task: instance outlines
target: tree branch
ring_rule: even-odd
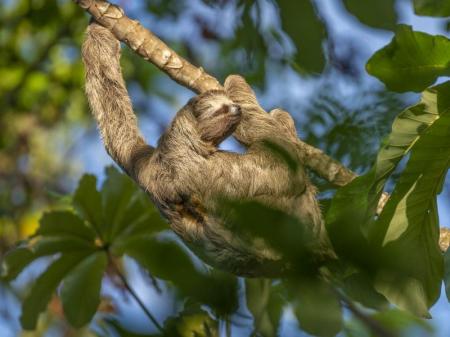
[[[123,9],[106,1],[100,0],[74,0],[78,5],[92,15],[97,22],[111,31],[117,39],[123,42],[144,59],[152,63],[178,83],[195,92],[200,93],[214,89],[223,89],[218,80],[205,72],[203,68],[194,66],[175,52],[157,37],[138,22],[127,17],[124,13]],[[337,186],[343,186],[357,176],[353,172],[318,149],[298,139],[297,148],[306,166],[323,178]]]

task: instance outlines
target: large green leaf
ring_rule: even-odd
[[[373,218],[378,201],[387,180],[404,156],[409,152],[411,148],[438,118],[445,108],[444,100],[447,90],[432,88],[424,91],[419,103],[405,110],[394,120],[391,133],[384,142],[377,156],[376,162],[368,173],[355,179],[349,184],[338,190],[326,215],[327,227],[334,245],[339,253],[360,264],[368,264],[371,257],[370,253],[362,254],[368,249],[366,239],[368,232],[369,226]],[[353,254],[354,250],[361,254]]]
[[[395,0],[382,0],[372,1],[350,0],[344,0],[344,4],[348,11],[358,18],[362,23],[372,27],[377,28],[392,30],[394,29],[397,21],[397,17],[395,9]]]
[[[330,286],[323,281],[318,280],[302,280],[296,285],[297,289],[296,297],[298,301],[294,307],[294,311],[299,322],[301,329],[316,336],[327,337],[335,336],[342,328],[342,310],[339,301]]]
[[[450,41],[447,37],[438,35],[435,36],[420,32],[413,31],[411,27],[406,25],[399,25],[397,29],[396,34],[390,43],[386,46],[378,51],[371,57],[366,66],[368,72],[385,83],[388,88],[392,90],[401,92],[410,91],[414,91],[418,92],[423,90],[434,83],[439,76],[450,76]]]
[[[443,274],[443,258],[438,245],[439,235],[439,226],[436,196],[441,192],[443,181],[450,165],[450,81],[431,89],[435,94],[434,109],[426,111],[436,115],[434,123],[429,127],[413,146],[407,166],[403,171],[395,188],[379,219],[373,227],[372,236],[384,259],[382,263],[388,269],[381,271],[376,283],[377,290],[383,294],[392,302],[419,315],[427,315],[427,309],[439,298],[441,282]]]
[[[31,330],[35,329],[39,314],[44,311],[56,289],[59,284],[71,269],[81,261],[86,255],[85,253],[74,253],[72,254],[62,255],[59,259],[53,262],[43,274],[42,273],[31,288],[29,293],[22,303],[22,313],[20,318],[23,329]]]
[[[289,0],[277,0],[278,5],[280,10],[281,22],[283,30],[290,36],[297,49],[297,53],[294,60],[301,69],[311,72],[321,73],[325,65],[325,58],[323,52],[322,45],[323,41],[326,37],[326,33],[324,25],[318,17],[310,0],[299,0],[295,1]]]
[[[425,16],[444,17],[450,16],[450,2],[447,0],[414,0],[414,9],[416,14]]]
[[[61,298],[65,315],[72,326],[79,328],[90,322],[96,311],[100,302],[100,294],[102,278],[107,264],[107,257],[106,252],[101,251],[87,257],[72,270],[64,279],[61,291]]]

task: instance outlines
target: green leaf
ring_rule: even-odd
[[[414,91],[418,92],[423,90],[434,83],[439,76],[450,76],[450,41],[447,37],[438,35],[435,36],[420,32],[413,31],[411,27],[406,25],[398,25],[396,34],[390,43],[386,46],[378,51],[371,57],[366,66],[368,73],[376,77],[386,84],[389,89],[401,92],[410,91]]]
[[[70,211],[54,211],[49,213],[45,213],[40,220],[40,226],[36,234],[43,236],[70,236],[91,242],[94,242],[96,234],[93,230],[85,225],[82,219],[81,219]]]
[[[22,313],[20,319],[23,328],[27,330],[35,330],[39,314],[45,310],[54,292],[59,284],[69,271],[83,259],[87,255],[84,253],[74,253],[72,254],[62,255],[58,260],[54,261],[42,275],[40,275],[32,287],[29,293],[24,300],[22,304]]]
[[[283,307],[283,301],[280,296],[275,287],[271,286],[271,280],[265,279],[245,279],[246,291],[245,290],[247,307],[252,314],[254,321],[255,335],[259,334],[264,337],[276,336]]]
[[[414,331],[413,335],[422,336],[434,336],[434,329],[429,323],[422,319],[413,316],[404,311],[397,310],[393,309],[394,310],[390,310],[378,312],[373,315],[372,314],[372,318],[391,331],[397,336],[407,336],[411,335],[411,332]]]
[[[10,251],[2,258],[1,263],[1,271],[0,275],[1,279],[6,281],[10,281],[16,278],[23,270],[26,267],[32,262],[33,262],[36,257],[30,249],[24,247],[20,247]]]
[[[81,178],[73,197],[73,204],[75,208],[82,218],[86,219],[92,226],[97,232],[101,229],[104,222],[102,212],[102,202],[100,193],[96,190],[96,177],[92,175],[86,175]]]
[[[440,17],[446,17],[450,16],[450,2],[447,0],[414,0],[414,10],[417,15],[429,16]]]
[[[335,294],[325,282],[318,280],[308,280],[310,281],[300,280],[296,286],[297,290],[296,297],[298,301],[294,307],[294,311],[299,322],[302,330],[314,335],[324,337],[331,337],[336,335],[342,328],[342,310],[339,302]]]
[[[380,217],[373,228],[372,236],[382,256],[383,265],[388,268],[388,282],[383,281],[376,285],[377,289],[393,302],[403,309],[409,310],[416,314],[426,316],[427,310],[439,297],[441,282],[443,274],[443,258],[438,244],[439,236],[439,226],[436,196],[441,190],[443,180],[447,173],[450,163],[450,81],[430,89],[435,93],[434,109],[427,112],[435,114],[435,120],[413,146],[409,160],[398,181],[393,192]]]
[[[338,190],[326,215],[327,228],[333,243],[339,254],[364,266],[370,265],[371,253],[367,251],[368,245],[367,239],[370,226],[373,220],[379,197],[387,180],[401,160],[428,129],[435,123],[450,104],[445,87],[430,88],[423,92],[420,102],[402,112],[393,122],[392,131],[379,151],[375,164],[368,173],[355,179],[349,184]],[[360,254],[353,254],[356,250]]]
[[[322,72],[325,65],[325,60],[322,47],[323,40],[326,38],[326,31],[322,22],[318,17],[312,4],[309,0],[294,1],[290,0],[277,0],[278,5],[280,10],[281,22],[283,30],[290,36],[297,49],[297,53],[294,60],[299,67],[309,72],[313,72],[318,73]]]
[[[391,30],[394,30],[397,20],[397,16],[395,10],[395,0],[380,0],[374,1],[344,0],[344,4],[348,11],[358,18],[359,21],[366,25],[376,28]]]
[[[87,257],[74,268],[64,279],[62,288],[60,293],[65,315],[72,326],[76,328],[79,328],[90,322],[96,311],[100,303],[100,293],[103,274],[107,265],[107,257],[105,251],[101,251]]]
[[[87,253],[95,251],[97,247],[85,240],[80,239],[76,237],[66,236],[53,236],[49,237],[43,237],[37,240],[32,242],[29,247],[36,257],[47,256],[62,253],[85,252]]]
[[[374,290],[372,279],[369,276],[362,273],[363,272],[359,272],[355,273],[344,279],[343,284],[343,288],[346,294],[350,296],[352,300],[356,301],[360,303],[369,308],[372,308],[378,310],[383,310],[388,308],[388,303],[384,296]]]

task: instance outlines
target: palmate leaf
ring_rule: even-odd
[[[439,76],[450,76],[450,41],[447,37],[438,35],[433,36],[422,32],[417,32],[412,30],[411,26],[403,25],[398,25],[395,36],[389,44],[375,53],[369,60],[366,66],[368,73],[376,77],[384,83],[389,89],[400,92],[411,91],[419,92],[423,90],[434,83]]]
[[[113,168],[108,168],[107,178],[100,192],[96,189],[96,177],[89,175],[83,175],[73,197],[73,205],[77,214],[70,211],[59,211],[47,212],[42,216],[38,230],[28,241],[10,252],[2,260],[1,278],[9,281],[18,276],[20,272],[38,258],[43,256],[62,255],[37,280],[23,304],[23,327],[33,330],[39,313],[44,310],[53,292],[59,284],[63,284],[61,296],[65,313],[68,320],[74,327],[80,327],[88,323],[95,313],[100,301],[101,282],[107,262],[107,250],[121,242],[125,242],[130,237],[145,237],[152,234],[156,231],[166,227],[156,210],[145,195],[130,179]],[[116,250],[118,257],[124,253]],[[152,252],[160,246],[155,244]],[[185,275],[179,274],[180,279]]]
[[[443,276],[443,258],[438,245],[439,235],[439,226],[436,196],[441,192],[443,181],[450,166],[450,81],[431,89],[436,93],[435,109],[428,111],[436,114],[437,118],[417,141],[412,149],[410,158],[396,185],[394,190],[379,219],[374,226],[371,236],[377,246],[383,259],[382,263],[386,270],[381,271],[377,278],[375,285],[378,291],[385,295],[391,302],[418,315],[427,316],[427,309],[439,298],[441,281]]]

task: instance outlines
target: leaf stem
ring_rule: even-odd
[[[372,331],[374,335],[381,337],[396,337],[396,335],[390,330],[381,325],[380,323],[362,311],[344,294],[340,291],[334,288],[334,290],[338,297],[351,313],[363,323]]]
[[[161,326],[153,315],[145,305],[134,290],[130,285],[127,280],[125,276],[120,270],[111,257],[108,253],[110,264],[113,268],[115,272],[120,279],[124,286],[133,298],[138,304],[145,314],[149,319],[164,336],[165,332],[162,326]]]

